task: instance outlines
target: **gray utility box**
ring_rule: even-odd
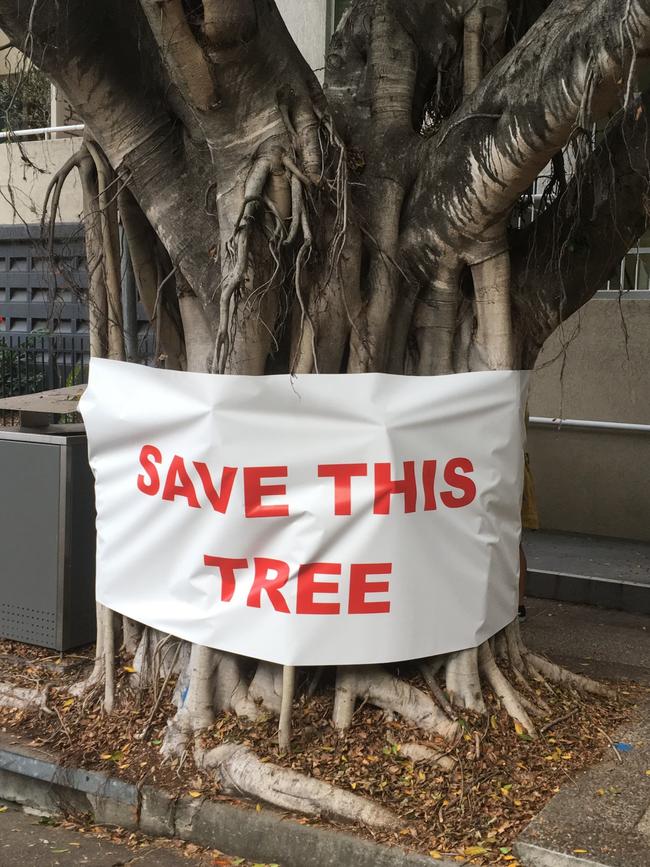
[[[0,637],[62,651],[95,641],[95,522],[94,481],[88,461],[86,436],[81,425],[52,425],[41,429],[0,428]]]

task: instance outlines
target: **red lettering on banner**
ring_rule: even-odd
[[[298,566],[295,615],[341,615],[341,606],[338,601],[322,602],[315,599],[318,594],[334,595],[340,592],[339,578],[343,572],[341,563],[317,562]],[[347,613],[357,615],[381,614],[390,613],[391,603],[388,599],[371,601],[367,598],[369,594],[389,594],[389,581],[368,581],[369,576],[390,576],[392,572],[392,563],[351,564],[350,572]],[[253,561],[254,566],[252,583],[246,599],[246,607],[260,609],[262,605],[262,593],[266,593],[274,610],[281,613],[292,613],[282,590],[288,584],[291,570],[289,564],[282,560],[258,556]],[[244,558],[232,558],[204,555],[204,565],[218,569],[221,577],[221,602],[232,602],[235,593],[237,579],[236,570],[249,569],[249,561]],[[335,581],[317,580],[317,576],[337,576]],[[269,578],[269,573],[275,573],[274,577]]]
[[[370,593],[389,593],[389,581],[367,582],[368,575],[390,575],[392,571],[392,563],[377,563],[375,564],[352,564],[350,572],[350,580],[348,614],[378,614],[390,612],[390,600],[379,600],[371,602],[366,600],[366,595]]]
[[[270,466],[268,467],[256,467],[244,468],[244,492],[245,512],[246,518],[273,517],[285,517],[289,515],[289,507],[283,504],[271,505],[262,505],[262,498],[269,496],[286,496],[286,485],[282,484],[272,485],[262,485],[262,479],[270,477],[286,477],[289,469],[285,466]]]
[[[355,463],[353,464],[327,464],[318,466],[318,478],[332,477],[334,481],[334,515],[351,515],[351,481],[354,476],[367,476],[367,463]]]
[[[289,613],[289,608],[280,589],[286,585],[289,579],[289,565],[281,560],[260,557],[254,558],[255,570],[255,577],[247,599],[247,607],[261,608],[261,595],[262,591],[267,594],[274,609],[280,612]],[[268,580],[268,575],[273,570],[277,575],[273,578]]]
[[[437,465],[437,460],[424,460],[422,468],[422,477],[424,496],[424,511],[436,510],[437,506],[435,494],[435,481]]]
[[[162,456],[160,450],[156,447],[152,445],[144,445],[141,450],[139,460],[149,479],[148,483],[144,475],[140,474],[137,479],[137,487],[143,493],[150,496],[154,496],[159,492],[160,486],[160,480],[158,472],[155,465],[162,463]]]
[[[208,466],[202,462],[194,462],[194,466],[199,476],[205,493],[215,512],[225,514],[229,504],[232,491],[237,472],[236,468],[228,467],[224,467],[222,471],[220,491],[216,492]]]
[[[220,570],[221,578],[221,601],[228,602],[232,600],[235,591],[236,583],[235,570],[248,568],[248,559],[228,558],[208,555],[204,555],[204,565],[216,567]]]
[[[168,471],[162,496],[163,501],[164,500],[173,502],[176,497],[183,497],[187,499],[188,505],[192,508],[201,508],[199,504],[194,486],[188,474],[182,457],[175,455],[172,460]]]
[[[164,463],[161,451],[155,445],[147,444],[141,447],[139,462],[143,472],[137,476],[137,489],[147,496],[158,496],[164,478],[162,499],[168,501],[185,498],[189,507],[196,509],[206,506],[205,499],[215,512],[223,515],[235,508],[242,510],[246,518],[285,517],[290,515],[289,502],[264,502],[269,497],[287,497],[287,483],[279,481],[288,477],[288,466],[220,467],[220,477],[205,462],[195,461],[191,465],[198,476],[194,481],[189,475],[184,457],[173,455],[166,472],[160,465]],[[448,488],[442,492],[437,490],[439,461],[430,458],[419,462],[409,460],[402,463],[402,478],[393,478],[394,468],[390,462],[318,464],[317,470],[318,479],[333,478],[335,516],[351,516],[354,512],[352,500],[352,479],[367,479],[370,471],[374,472],[374,480],[355,482],[359,492],[359,505],[367,503],[367,485],[374,485],[373,514],[388,515],[402,511],[399,505],[393,509],[393,497],[403,497],[403,514],[415,513],[419,501],[422,512],[436,511],[442,506],[456,510],[470,505],[477,498],[477,485],[471,477],[475,467],[467,456],[448,459],[441,473]],[[237,503],[232,502],[236,479],[241,468],[243,479],[243,504],[237,492]],[[416,467],[421,468],[421,474],[416,479]]]
[[[445,482],[453,488],[461,491],[461,496],[457,497],[450,491],[441,492],[440,499],[448,508],[459,508],[467,506],[474,501],[477,492],[475,482],[465,474],[475,471],[472,462],[466,458],[456,458],[449,461],[445,467],[444,476]]]
[[[314,598],[315,594],[333,594],[338,592],[338,582],[319,582],[314,579],[317,574],[334,575],[341,575],[341,564],[320,562],[301,565],[298,572],[296,614],[313,614],[336,615],[340,613],[340,606],[338,602],[316,602]]]
[[[374,514],[385,515],[390,514],[391,496],[399,494],[404,494],[404,513],[411,513],[415,511],[417,498],[417,492],[414,461],[405,461],[403,464],[404,480],[392,480],[391,475],[391,463],[375,463],[375,485]]]

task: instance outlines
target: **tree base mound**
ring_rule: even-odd
[[[514,863],[504,859],[515,837],[561,786],[571,780],[577,771],[597,761],[610,746],[607,738],[628,715],[641,689],[633,684],[623,686],[616,701],[594,696],[578,696],[572,688],[554,687],[542,695],[551,713],[538,721],[539,737],[533,740],[522,731],[493,697],[487,696],[488,716],[462,711],[459,739],[451,745],[401,720],[387,718],[384,712],[367,704],[357,707],[350,729],[341,734],[332,727],[333,683],[324,682],[319,693],[309,698],[298,690],[294,710],[294,733],[291,753],[280,754],[277,745],[278,718],[267,715],[254,722],[229,713],[219,714],[214,724],[194,746],[205,753],[227,744],[239,743],[265,764],[272,763],[363,797],[398,817],[391,829],[356,827],[356,832],[382,842],[449,856],[465,856],[468,864]],[[103,771],[135,783],[154,784],[180,795],[199,793],[207,797],[229,797],[210,772],[197,766],[192,748],[182,757],[163,762],[160,751],[166,724],[174,709],[169,685],[150,720],[154,702],[150,693],[140,694],[133,689],[130,659],[123,656],[117,669],[116,713],[109,718],[101,712],[99,690],[73,699],[68,688],[83,675],[83,669],[69,661],[91,664],[92,652],[68,656],[61,665],[47,652],[5,641],[0,644],[4,681],[16,685],[36,684],[47,689],[47,706],[53,713],[30,709],[0,708],[0,725],[59,753],[64,763]],[[423,688],[418,671],[406,665],[399,675]],[[298,816],[301,822],[318,823],[327,821],[322,816]],[[254,809],[265,804],[237,798],[238,802]],[[430,757],[445,754],[447,769]]]

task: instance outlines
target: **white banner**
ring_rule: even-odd
[[[523,413],[527,375],[519,372],[486,372],[434,377],[410,377],[380,374],[287,376],[219,376],[159,370],[120,362],[92,360],[89,386],[79,406],[87,428],[91,463],[97,481],[97,600],[124,615],[192,642],[282,664],[315,665],[379,663],[417,658],[475,646],[507,624],[516,615],[524,436]]]

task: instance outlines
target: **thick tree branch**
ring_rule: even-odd
[[[531,366],[543,342],[559,324],[586,303],[606,282],[622,258],[650,225],[650,90],[611,120],[604,138],[563,194],[530,225],[512,235],[513,295],[516,316],[527,341],[523,355],[525,366]]]
[[[574,127],[588,124],[593,116],[625,96],[626,76],[633,57],[650,48],[650,1],[642,0],[556,0],[515,47],[492,71],[461,108],[423,148],[421,170],[404,217],[408,227],[402,242],[416,260],[426,246],[435,256],[447,247],[457,250],[470,265],[500,253],[504,223],[518,197],[527,189],[544,166],[566,142]]]
[[[214,85],[206,58],[191,29],[184,10],[182,0],[139,0],[148,19],[153,33],[160,47],[162,57],[169,67],[174,81],[181,82],[186,96],[191,104],[200,111],[208,111],[216,100]]]

